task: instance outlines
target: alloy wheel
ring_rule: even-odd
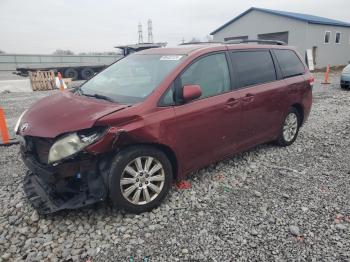
[[[283,135],[284,139],[288,142],[290,142],[293,140],[297,133],[298,127],[298,118],[296,114],[292,112],[290,113],[289,113],[285,120],[283,128]]]
[[[156,159],[150,156],[146,156],[142,157],[139,157],[133,160],[126,165],[122,174],[120,182],[120,186],[123,197],[127,200],[133,204],[138,205],[143,205],[148,203],[155,199],[161,192],[164,186],[165,176],[165,172],[163,167],[161,163]]]

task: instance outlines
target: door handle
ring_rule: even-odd
[[[245,97],[242,98],[242,101],[248,103],[248,102],[252,102],[254,99],[254,95],[250,93],[247,93]]]
[[[231,98],[227,100],[226,105],[227,108],[232,108],[239,103],[239,100],[234,98]]]

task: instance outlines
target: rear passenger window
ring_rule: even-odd
[[[283,77],[285,78],[304,74],[305,70],[304,66],[294,51],[290,50],[274,50],[277,59],[281,69]]]
[[[201,98],[209,97],[212,96],[227,92],[230,90],[230,78],[229,71],[225,54],[220,53],[206,56],[198,60],[191,65],[180,77],[182,86],[187,85],[191,85],[195,84],[200,85],[202,90],[202,94]]]
[[[244,51],[240,52],[231,52],[231,58],[234,65],[235,77],[237,77],[239,87],[242,87],[254,85],[261,84],[269,82],[276,80],[276,74],[273,62],[271,55],[269,51]]]

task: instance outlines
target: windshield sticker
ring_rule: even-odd
[[[162,60],[166,60],[170,61],[168,60],[175,61],[179,60],[183,57],[180,55],[166,55],[168,56],[163,56],[159,59]]]

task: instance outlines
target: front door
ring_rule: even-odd
[[[175,106],[175,112],[177,121],[176,134],[176,143],[182,159],[184,172],[196,169],[219,159],[235,149],[235,143],[234,138],[239,134],[240,120],[240,101],[237,93],[232,89],[229,70],[227,62],[227,57],[225,53],[215,53],[200,58],[194,62],[179,76],[177,88],[182,89],[183,85],[199,84],[202,90],[202,94],[199,99],[186,103]]]

